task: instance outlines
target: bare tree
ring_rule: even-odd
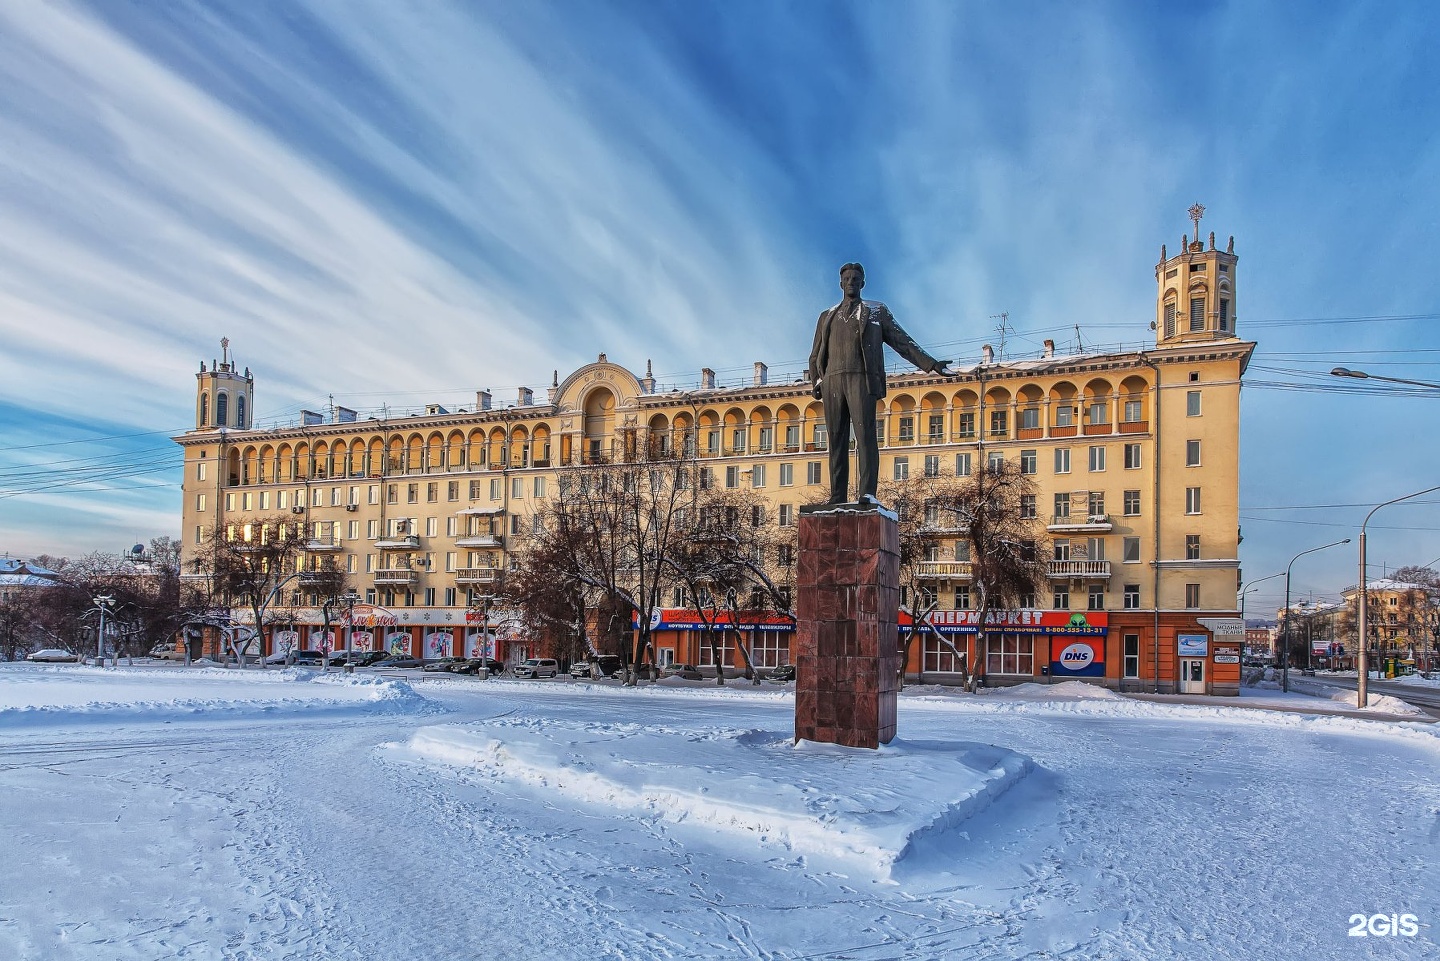
[[[302,522],[294,522],[286,515],[277,515],[248,523],[226,525],[215,528],[207,539],[203,555],[196,562],[208,572],[213,601],[224,609],[245,608],[252,617],[248,625],[219,625],[224,643],[242,666],[253,644],[263,667],[263,633],[270,620],[269,613],[286,585],[301,576],[301,563],[305,554],[305,529]]]

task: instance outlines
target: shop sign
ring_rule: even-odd
[[[1208,656],[1209,635],[1205,634],[1182,634],[1177,637],[1178,647],[1178,656],[1184,658],[1202,658]]]
[[[698,611],[693,609],[659,609],[651,611],[650,624],[651,630],[674,629],[705,630],[735,630],[735,620],[731,612],[720,612],[710,617],[711,623],[707,624]],[[742,612],[740,623],[740,630],[794,631],[794,623],[789,617],[772,611]],[[632,617],[632,627],[638,628],[638,621]]]
[[[1240,653],[1239,648],[1227,646],[1218,646],[1214,649],[1213,656],[1213,662],[1217,664],[1236,664],[1240,663]]]
[[[1052,640],[1051,676],[1056,677],[1104,677],[1104,655],[1103,642],[1096,642],[1080,639],[1070,640],[1062,638]]]
[[[1108,630],[1108,612],[1098,611],[1079,612],[1025,609],[1012,611],[991,611],[986,621],[986,630],[1020,634],[1038,634],[1055,636],[1104,637]],[[943,633],[978,634],[980,612],[969,610],[935,610],[927,618],[928,622]],[[902,629],[909,629],[914,622],[908,612],[900,611],[899,622]]]

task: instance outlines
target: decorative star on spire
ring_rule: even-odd
[[[229,342],[228,337],[222,337],[221,341],[222,351],[222,358],[224,362],[228,364],[228,348]]]
[[[1188,212],[1193,223],[1194,227],[1194,236],[1199,240],[1199,224],[1205,213],[1205,207],[1198,202],[1190,207]]]

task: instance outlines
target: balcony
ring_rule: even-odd
[[[379,569],[374,572],[374,579],[376,586],[409,586],[415,583],[417,572],[411,568],[393,568],[391,569]]]
[[[334,578],[341,573],[338,569],[312,569],[299,572],[299,583],[304,586],[312,586],[326,582]]]
[[[1047,531],[1052,533],[1081,532],[1106,533],[1113,530],[1109,514],[1095,514],[1093,515],[1053,515],[1047,527]]]
[[[481,533],[467,534],[457,538],[455,542],[457,547],[474,548],[499,548],[504,546],[504,540],[502,534],[488,533]]]
[[[968,561],[924,561],[919,563],[917,574],[918,578],[929,579],[969,580],[972,576],[972,563]]]
[[[420,539],[418,535],[412,534],[393,534],[380,539],[375,542],[376,548],[380,550],[418,550],[420,546]]]
[[[341,539],[337,536],[333,534],[308,538],[303,549],[310,552],[336,552],[342,549]]]
[[[479,567],[477,568],[461,568],[456,570],[455,575],[456,583],[460,585],[492,585],[499,582],[502,569],[493,567]]]
[[[1106,560],[1052,560],[1049,564],[1049,578],[1054,579],[1066,579],[1070,578],[1089,579],[1108,579],[1110,575],[1110,562]]]

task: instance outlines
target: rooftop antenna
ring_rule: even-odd
[[[1006,354],[1005,350],[1007,334],[1009,328],[1008,321],[1008,311],[1004,311],[995,315],[990,315],[990,319],[998,319],[1000,322],[997,327],[999,346],[999,351],[998,356],[1001,361],[1005,360]]]
[[[1083,353],[1084,351],[1081,334],[1081,329],[1078,323],[1074,325],[1076,353]]]
[[[335,407],[333,397],[333,393],[327,395],[327,419],[334,423],[335,415]]]

